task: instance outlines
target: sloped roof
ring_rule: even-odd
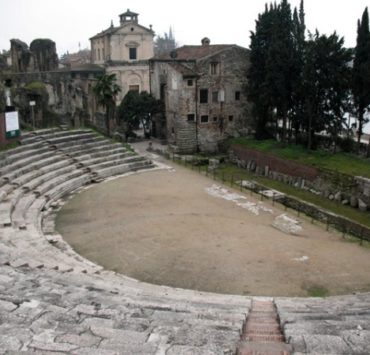
[[[185,77],[192,77],[197,76],[197,75],[196,71],[189,67],[185,65],[178,62],[170,62],[169,65],[179,72]]]
[[[120,27],[116,27],[110,26],[108,29],[104,30],[101,32],[97,34],[90,38],[90,40],[93,39],[99,38],[109,34],[113,34],[114,33],[119,29],[120,29]]]
[[[120,29],[127,26],[133,26],[133,25],[152,33],[154,36],[154,32],[153,30],[134,22],[128,22],[118,27],[114,27],[112,26],[105,30],[97,34],[90,38],[90,40],[99,38],[103,37],[107,35],[113,34],[119,30]]]
[[[172,60],[170,59],[183,60],[195,60],[203,58],[217,53],[224,50],[229,49],[237,45],[231,44],[220,44],[218,45],[186,45],[182,47],[175,49],[176,55],[175,57],[171,57],[171,52],[169,53],[163,54],[153,58],[154,59],[164,59]]]

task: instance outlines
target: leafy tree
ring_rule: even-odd
[[[130,135],[134,129],[138,128],[140,125],[143,127],[145,136],[149,136],[150,132],[151,120],[152,116],[158,113],[163,111],[163,105],[161,101],[156,99],[150,94],[148,92],[144,91],[140,93],[137,91],[129,91],[125,96],[121,102],[118,109],[118,118],[121,125],[125,126],[126,135]]]
[[[306,94],[305,107],[305,112],[308,119],[305,124],[307,133],[307,139],[308,149],[312,149],[314,134],[323,130],[329,133],[333,142],[336,143],[339,134],[345,122],[344,115],[349,110],[350,100],[350,86],[351,72],[349,64],[352,58],[351,51],[344,48],[344,39],[339,37],[335,32],[331,36],[321,35],[317,32],[311,37],[306,46],[306,58],[304,70],[304,86]]]
[[[121,90],[121,89],[116,82],[116,74],[105,74],[99,78],[96,84],[93,89],[93,91],[97,99],[98,104],[102,106],[106,111],[106,128],[108,136],[110,135],[110,121],[114,118],[115,108],[115,100],[116,96]]]
[[[354,105],[356,110],[358,122],[358,145],[359,147],[364,125],[368,122],[368,120],[365,115],[366,111],[369,110],[370,102],[370,40],[369,19],[368,10],[366,7],[360,20],[358,21],[357,38],[353,68],[353,75],[352,88],[354,101]]]

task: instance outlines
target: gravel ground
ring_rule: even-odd
[[[74,196],[62,209],[57,218],[57,229],[77,252],[106,268],[146,282],[184,288],[224,293],[264,296],[308,296],[311,289],[328,290],[330,295],[370,290],[370,250],[344,240],[339,233],[326,232],[324,227],[312,223],[288,210],[287,216],[299,222],[298,235],[292,235],[273,227],[275,219],[285,213],[284,209],[267,201],[261,202],[255,197],[224,186],[195,172],[174,164],[172,169],[158,170],[132,175],[101,183]]]

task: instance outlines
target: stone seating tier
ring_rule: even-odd
[[[120,144],[114,144],[103,138],[96,139],[87,131],[60,131],[53,129],[26,134],[21,146],[3,154],[0,167],[10,179],[3,179],[0,188],[0,210],[8,217],[6,225],[0,223],[0,353],[20,353],[119,354],[234,354],[241,339],[241,333],[251,306],[251,297],[220,295],[146,284],[101,268],[76,253],[54,229],[55,216],[69,194],[84,188],[88,184],[113,176],[153,168],[153,162],[128,152]],[[348,296],[313,299],[275,298],[276,310],[286,339],[292,345],[294,354],[370,354],[370,294],[357,294]],[[42,154],[52,146],[48,157]]]

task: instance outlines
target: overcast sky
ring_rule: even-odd
[[[200,44],[201,38],[208,36],[213,44],[237,44],[245,47],[249,47],[249,32],[255,28],[255,21],[259,13],[263,12],[266,0],[231,0],[222,2],[195,0],[176,1],[152,0],[137,0],[133,1],[111,0],[102,1],[92,0],[0,0],[0,50],[10,48],[10,39],[17,38],[29,44],[34,38],[49,38],[56,42],[58,54],[77,51],[80,43],[81,49],[90,47],[89,38],[109,26],[112,19],[117,27],[119,20],[118,15],[129,9],[140,14],[139,23],[147,27],[152,23],[154,31],[158,34],[162,34],[172,26],[176,40],[180,45],[189,44]],[[335,29],[340,35],[345,37],[346,46],[355,46],[357,21],[361,16],[365,7],[369,5],[369,0],[305,0],[306,23],[309,30],[314,31],[317,27],[321,33],[331,34]],[[299,0],[290,0],[292,7],[299,6]]]

